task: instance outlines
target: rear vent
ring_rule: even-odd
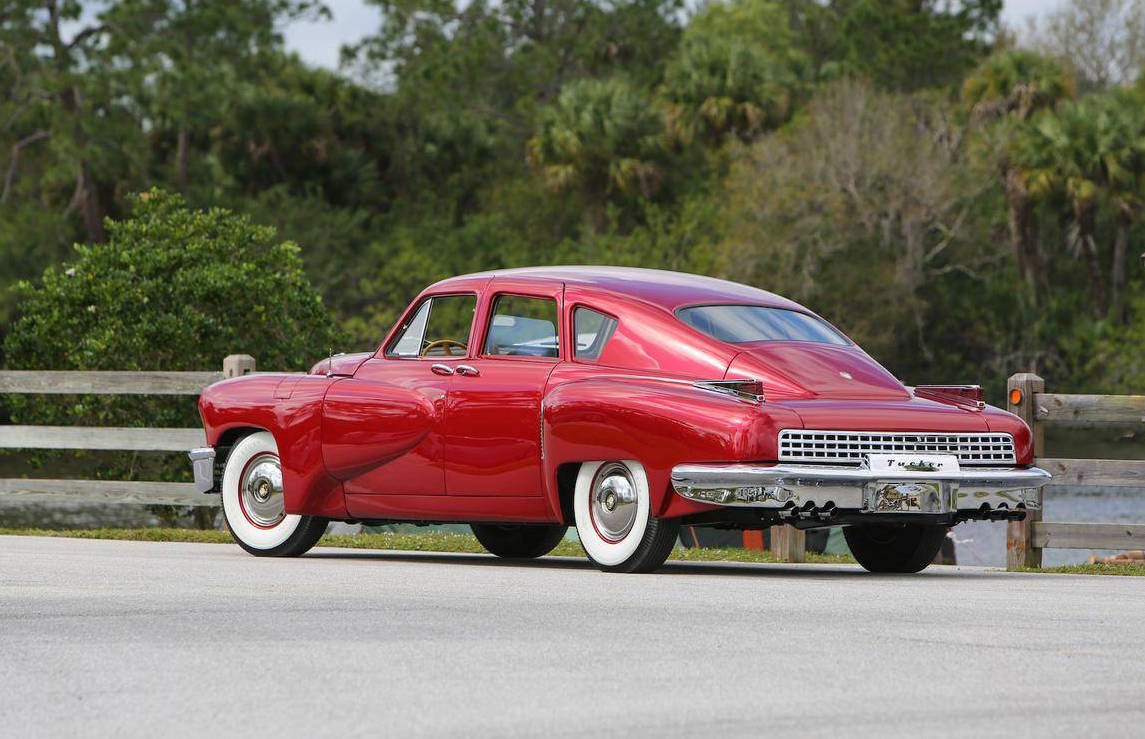
[[[995,466],[1016,464],[1013,437],[1009,434],[952,433],[912,433],[802,430],[782,430],[779,435],[779,461],[802,462],[826,462],[838,464],[860,464],[868,453],[924,453],[957,455],[961,465],[974,466]]]

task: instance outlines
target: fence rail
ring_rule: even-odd
[[[1034,394],[1033,399],[1035,406],[1035,419],[1040,422],[1079,426],[1129,425],[1145,427],[1145,396],[1087,395],[1058,394],[1039,392]]]
[[[1045,489],[1051,496],[1058,485],[1145,487],[1145,460],[1111,460],[1046,458],[1044,436],[1046,425],[1145,427],[1145,396],[1080,395],[1045,393],[1043,379],[1027,372],[1011,377],[1008,383],[1009,409],[1023,418],[1032,428],[1036,463],[1054,475],[1054,482]],[[255,372],[255,360],[248,355],[230,355],[224,360],[222,372],[32,371],[0,371],[0,394],[198,395],[206,386],[222,379]],[[0,425],[0,449],[101,450],[163,452],[185,451],[206,443],[201,428],[133,428]],[[54,501],[107,502],[201,506],[217,503],[213,497],[195,494],[191,483],[58,479],[0,479],[0,496],[31,502]],[[1041,566],[1043,548],[1128,549],[1145,548],[1145,524],[1089,524],[1041,521],[1041,511],[1032,511],[1024,521],[1007,524],[1007,565],[1012,568]],[[772,528],[771,549],[782,561],[803,561],[804,532],[785,525]],[[763,538],[745,538],[746,546],[759,547]]]
[[[224,359],[222,372],[98,371],[0,371],[0,394],[45,394],[198,396],[205,387],[222,379],[255,372],[255,360],[248,355],[231,355]],[[206,444],[202,428],[145,428],[9,425],[0,427],[0,449],[87,450],[182,452]],[[122,481],[67,479],[30,479],[0,478],[0,497],[27,502],[87,502],[193,506],[217,505],[216,498],[195,493],[193,484],[150,481]]]
[[[121,395],[198,395],[203,388],[228,376],[225,372],[95,371],[0,371],[0,394],[98,394]]]
[[[1046,393],[1043,379],[1035,374],[1021,373],[1009,377],[1007,396],[1010,410],[1023,418],[1030,426],[1033,433],[1035,463],[1055,475],[1052,483],[1043,490],[1042,496],[1051,495],[1058,486],[1092,486],[1145,488],[1145,460],[1070,459],[1045,457],[1045,429],[1047,425],[1082,427],[1145,427],[1145,395],[1087,395]],[[1007,524],[1007,566],[1012,569],[1041,566],[1043,548],[1124,550],[1145,548],[1145,525],[1051,522],[1042,521],[1043,510],[1028,512],[1026,520]]]

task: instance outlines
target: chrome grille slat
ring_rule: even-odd
[[[787,429],[779,433],[779,461],[804,462],[830,462],[848,464],[860,464],[869,453],[928,453],[957,455],[961,465],[999,466],[1016,464],[1016,457],[1012,435],[1001,433],[918,433]]]

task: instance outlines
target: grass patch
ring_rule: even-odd
[[[473,535],[438,532],[412,533],[392,533],[385,532],[351,535],[326,535],[319,541],[318,546],[358,549],[460,553],[485,553],[484,549]],[[109,540],[127,540],[160,542],[233,543],[230,533],[224,531],[171,528],[146,528],[126,529],[108,528],[86,529],[59,529],[0,528],[0,535],[57,537]],[[688,549],[678,546],[669,557],[673,560],[698,562],[707,561],[763,563],[777,562],[770,552],[729,548],[710,548]],[[579,542],[564,540],[552,551],[552,556],[586,557]],[[807,552],[807,562],[821,564],[854,564],[853,558],[846,556],[824,555]]]
[[[1113,563],[1091,563],[1039,568],[1025,568],[1017,571],[1050,574],[1093,575],[1134,576],[1145,576],[1145,561],[1129,561]]]

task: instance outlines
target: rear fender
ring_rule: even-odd
[[[760,404],[689,384],[646,378],[600,376],[561,384],[546,396],[543,415],[545,493],[552,511],[562,511],[556,473],[562,465],[587,461],[633,459],[641,462],[648,474],[653,514],[659,517],[674,517],[713,508],[681,498],[670,491],[671,467],[685,462],[756,461],[775,460],[778,429],[802,426],[795,412]]]

